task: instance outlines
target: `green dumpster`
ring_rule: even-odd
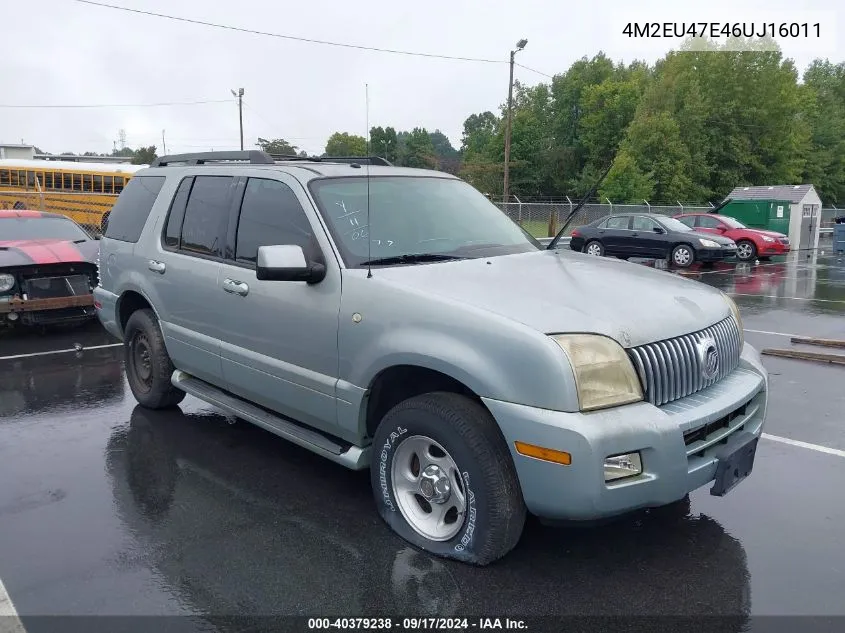
[[[779,232],[785,235],[789,235],[790,214],[790,202],[783,200],[773,200],[756,199],[752,200],[729,200],[718,210],[719,214],[735,218],[750,228],[754,228]]]

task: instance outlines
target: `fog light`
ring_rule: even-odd
[[[608,457],[605,459],[604,466],[605,481],[608,482],[624,478],[638,475],[642,473],[642,464],[641,457],[639,452],[625,454]]]
[[[15,312],[9,312],[7,315],[7,319],[10,321],[15,321],[19,318],[17,313]]]

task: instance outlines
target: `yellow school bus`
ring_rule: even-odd
[[[99,232],[103,217],[111,208],[125,185],[135,172],[147,166],[115,163],[78,162],[55,160],[0,159],[0,209],[29,209],[47,211],[63,214],[94,232]]]

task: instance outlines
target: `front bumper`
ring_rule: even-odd
[[[709,262],[720,261],[731,258],[736,257],[737,250],[736,247],[724,248],[709,248],[701,247],[696,252],[696,260],[703,262]]]
[[[62,297],[31,299],[24,299],[17,295],[0,301],[0,319],[8,323],[19,321],[25,325],[44,325],[81,320],[86,320],[94,317],[94,298],[91,294]]]
[[[543,518],[565,520],[595,520],[645,508],[669,504],[714,480],[717,466],[716,452],[723,446],[719,441],[744,430],[759,438],[767,410],[768,381],[758,353],[752,347],[744,345],[739,367],[721,381],[702,391],[660,407],[643,402],[589,413],[558,412],[487,399],[482,399],[497,421],[508,443],[517,471],[526,505],[531,512]],[[644,472],[637,476],[605,483],[604,462],[606,457],[640,450]],[[571,453],[571,464],[564,466],[517,454],[514,444],[516,440]]]
[[[787,255],[790,251],[790,245],[781,243],[780,242],[768,243],[764,242],[762,248],[758,250],[758,255],[774,256],[777,255]]]

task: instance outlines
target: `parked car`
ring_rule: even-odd
[[[176,406],[188,393],[350,469],[369,469],[375,504],[383,520],[405,540],[431,553],[483,565],[504,556],[519,541],[527,511],[546,519],[591,520],[684,501],[689,492],[711,483],[711,494],[723,495],[750,473],[766,413],[768,377],[757,352],[744,342],[740,313],[731,298],[713,287],[659,271],[542,246],[479,192],[456,176],[441,172],[394,167],[381,160],[275,159],[257,151],[163,156],[133,177],[114,205],[101,246],[101,280],[94,292],[100,322],[125,343],[127,382],[138,403],[153,410]]]
[[[29,210],[0,210],[0,327],[18,324],[27,326],[78,323],[96,318],[92,291],[97,282],[97,266],[98,244],[84,229],[67,217],[58,214]]]
[[[725,237],[734,241],[737,246],[737,259],[744,261],[752,261],[758,258],[767,259],[772,256],[788,254],[790,250],[789,237],[779,232],[750,228],[732,217],[708,213],[676,214],[675,218],[697,232],[708,233]]]
[[[696,261],[703,262],[721,261],[736,255],[736,244],[728,238],[697,232],[675,219],[658,214],[636,213],[624,213],[607,216],[571,232],[570,249],[598,256],[615,256],[625,259],[632,257],[667,259],[678,267],[688,267]]]

